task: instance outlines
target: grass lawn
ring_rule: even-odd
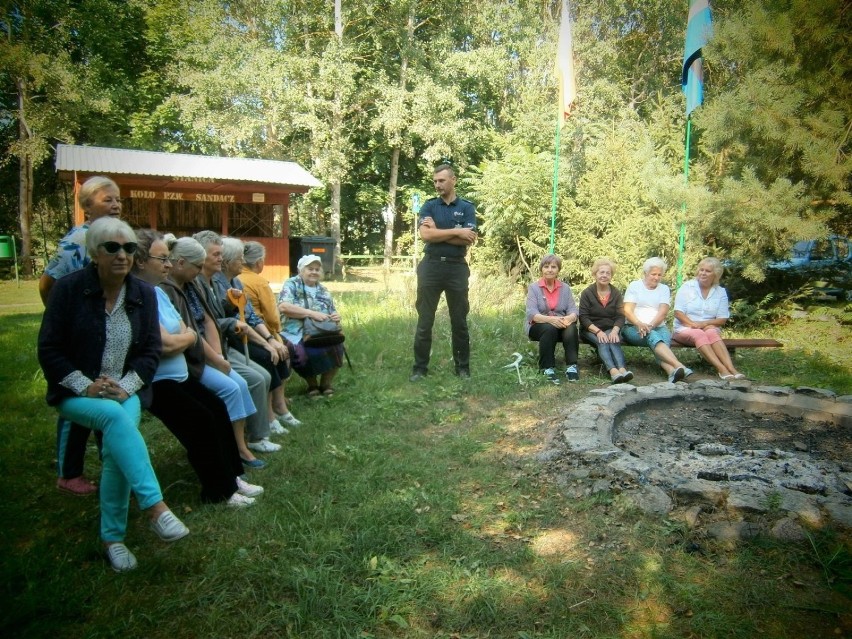
[[[97,499],[66,496],[55,490],[55,412],[47,406],[34,348],[41,310],[34,282],[0,282],[0,378],[3,410],[0,470],[6,481],[0,506],[0,637],[136,637],[163,638],[383,637],[494,638],[665,638],[852,637],[852,550],[848,533],[815,529],[808,544],[786,545],[762,537],[736,546],[714,541],[676,521],[645,517],[614,493],[570,500],[535,459],[571,402],[606,384],[588,349],[581,350],[581,382],[557,387],[543,382],[535,369],[535,346],[527,342],[522,329],[522,288],[497,279],[474,282],[471,317],[473,379],[463,382],[451,375],[447,310],[438,311],[431,376],[419,384],[408,383],[415,318],[412,279],[396,275],[389,285],[363,272],[354,281],[329,283],[344,318],[352,368],[341,371],[333,399],[308,400],[300,379],[287,386],[295,414],[307,424],[283,439],[284,450],[266,457],[268,467],[249,476],[267,489],[253,508],[240,511],[200,504],[197,482],[178,443],[154,418],[144,418],[142,428],[166,499],[193,532],[172,546],[157,541],[134,505],[126,541],[139,560],[139,570],[122,576],[112,572],[100,554]],[[849,314],[837,305],[811,310],[808,316],[751,334],[781,338],[785,349],[738,352],[738,367],[764,383],[817,386],[852,395]],[[628,351],[639,385],[663,380],[649,354]],[[526,356],[520,377],[501,368],[516,350]],[[100,462],[90,446],[86,474],[97,478]],[[690,354],[686,360],[708,379],[711,372]]]

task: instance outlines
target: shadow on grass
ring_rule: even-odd
[[[340,294],[353,370],[343,369],[334,399],[307,400],[300,379],[289,384],[294,411],[306,424],[284,439],[284,451],[266,457],[269,467],[250,476],[267,489],[254,508],[241,511],[200,504],[197,482],[178,443],[156,420],[146,417],[141,427],[167,500],[192,529],[192,535],[171,547],[154,540],[138,510],[132,507],[127,541],[141,562],[135,574],[115,576],[99,556],[97,501],[63,496],[54,489],[54,412],[45,405],[34,351],[39,314],[0,316],[0,376],[4,390],[4,437],[0,444],[0,471],[13,482],[2,504],[0,634],[18,637],[236,637],[666,637],[835,636],[834,628],[850,619],[808,550],[758,542],[732,548],[697,539],[671,522],[645,519],[615,496],[570,501],[534,457],[552,431],[552,421],[574,401],[602,384],[589,351],[580,356],[585,373],[579,384],[545,385],[535,367],[535,347],[523,335],[520,312],[472,314],[473,378],[466,382],[453,377],[445,308],[436,320],[432,374],[420,384],[409,384],[414,316],[406,301],[379,294]],[[637,370],[651,382],[662,377],[649,355],[636,354]],[[502,369],[516,350],[526,355],[520,381],[514,371]],[[100,464],[90,448],[86,465],[94,476]],[[783,368],[783,358],[760,366]]]

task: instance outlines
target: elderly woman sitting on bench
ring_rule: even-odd
[[[714,366],[720,378],[725,380],[746,378],[735,367],[721,336],[721,328],[727,321],[730,316],[727,293],[719,284],[723,269],[719,259],[708,257],[699,262],[696,278],[685,282],[677,292],[675,300],[674,340],[682,344],[695,347],[704,359]]]
[[[651,257],[643,263],[643,278],[629,283],[624,295],[624,313],[627,322],[622,332],[625,342],[634,346],[647,346],[653,353],[660,367],[667,373],[669,382],[678,382],[691,375],[693,371],[681,363],[670,348],[671,334],[666,324],[671,302],[671,293],[669,287],[661,282],[668,265],[661,257]]]

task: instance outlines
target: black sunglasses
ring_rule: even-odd
[[[117,254],[119,250],[123,250],[128,255],[133,255],[136,251],[138,246],[136,242],[128,242],[123,244],[115,241],[109,241],[98,244],[98,248],[103,248],[106,253],[112,255]]]

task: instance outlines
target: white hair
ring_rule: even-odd
[[[97,251],[100,244],[106,241],[110,241],[117,236],[122,238],[127,242],[138,242],[135,233],[131,227],[125,222],[116,218],[110,217],[104,217],[98,219],[91,224],[86,233],[86,246],[89,256],[93,258],[97,257]]]
[[[652,268],[660,268],[663,275],[667,270],[667,262],[663,259],[659,257],[651,257],[644,261],[642,269],[644,274],[648,274]]]

